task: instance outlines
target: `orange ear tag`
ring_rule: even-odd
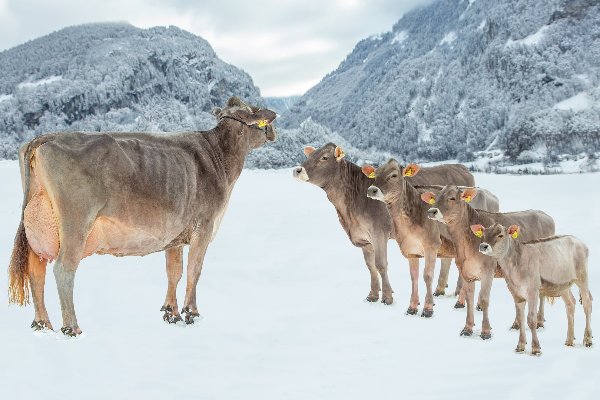
[[[467,203],[471,201],[471,196],[470,195],[465,199],[465,203],[466,201]]]
[[[412,169],[408,169],[405,174],[406,177],[411,177],[412,175]]]
[[[375,176],[374,172],[371,172],[371,173],[368,177],[372,179],[376,178],[375,177]]]
[[[512,236],[513,239],[516,239],[517,238],[519,234],[517,230],[515,230]]]
[[[431,198],[429,202],[429,204],[434,204],[435,202],[434,198]]]
[[[482,238],[483,234],[482,230],[481,229],[475,233],[476,236],[480,238]]]
[[[260,122],[259,120],[258,126],[261,127],[268,125],[267,120],[261,120]]]

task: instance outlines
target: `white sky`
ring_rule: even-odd
[[[391,30],[393,24],[408,10],[434,2],[430,0],[272,0],[241,1],[169,0],[0,0],[0,51],[4,50],[68,26],[91,22],[128,21],[137,27],[144,28],[160,25],[174,25],[200,36],[208,41],[221,59],[248,72],[265,97],[302,94],[336,68],[358,41],[371,35]]]

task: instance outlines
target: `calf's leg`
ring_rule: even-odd
[[[525,300],[521,299],[514,298],[515,302],[517,317],[517,322],[519,326],[520,333],[519,334],[519,339],[517,347],[515,350],[518,353],[525,351],[525,347],[527,343],[526,338],[525,322],[524,311],[526,305]]]
[[[545,320],[544,315],[544,309],[545,297],[541,295],[540,294],[539,303],[539,307],[537,315],[537,328],[543,328]]]
[[[406,314],[415,315],[418,311],[419,300],[418,289],[419,265],[419,258],[408,258],[412,287],[412,292],[410,300],[410,304]]]
[[[363,254],[365,261],[370,273],[371,279],[371,289],[366,299],[367,301],[371,302],[375,302],[379,299],[380,285],[379,277],[377,269],[375,265],[375,255],[373,247],[370,243],[369,245],[362,247]]]
[[[183,320],[178,310],[176,295],[177,286],[182,276],[183,268],[183,247],[176,247],[165,251],[166,261],[166,269],[168,280],[168,288],[165,301],[160,311],[164,311],[163,321],[164,320],[170,323],[175,323]]]
[[[204,222],[201,226],[205,227],[202,232],[199,232],[193,235],[188,255],[187,278],[186,294],[184,305],[180,313],[186,313],[185,320],[186,324],[194,324],[194,317],[199,317],[200,315],[197,309],[196,292],[197,285],[202,269],[205,256],[212,234],[212,222]]]
[[[379,238],[373,242],[373,246],[375,254],[375,264],[378,272],[381,277],[382,291],[382,303],[390,306],[393,302],[393,291],[390,284],[387,274],[388,263],[387,262],[387,238]]]
[[[489,317],[488,313],[489,309],[489,303],[492,285],[494,277],[495,270],[495,266],[493,264],[493,269],[484,267],[482,272],[483,272],[481,280],[481,289],[479,293],[479,305],[483,313],[481,339],[487,339],[491,338],[491,326],[489,321]]]
[[[527,323],[531,331],[532,337],[532,354],[536,355],[541,354],[541,349],[538,338],[537,333],[537,312],[539,296],[539,290],[529,290],[527,294],[528,310]]]
[[[475,283],[474,281],[468,282],[465,281],[464,286],[466,298],[467,308],[467,314],[465,327],[463,329],[460,334],[462,336],[471,336],[473,332],[474,320],[474,299]]]
[[[581,300],[586,318],[586,327],[584,332],[584,336],[583,343],[586,347],[592,346],[592,333],[591,324],[592,302],[592,296],[589,290],[587,279],[584,281],[578,281],[576,282],[580,290],[580,294]]]
[[[425,266],[423,276],[426,286],[426,293],[425,302],[421,316],[429,318],[433,315],[433,292],[432,287],[434,275],[435,266],[437,254],[437,249],[425,249]]]
[[[49,319],[45,305],[44,298],[44,291],[47,260],[45,259],[41,260],[29,247],[28,252],[28,267],[27,271],[29,276],[35,312],[34,320],[31,327],[38,331],[44,328],[53,329]]]
[[[576,302],[572,294],[570,289],[561,296],[565,304],[566,311],[568,323],[567,339],[566,340],[565,345],[569,346],[573,346],[573,342],[575,338],[574,333],[574,314],[575,310]]]
[[[437,287],[434,293],[435,297],[445,295],[445,290],[448,286],[448,277],[452,259],[441,259],[441,266],[438,281]]]

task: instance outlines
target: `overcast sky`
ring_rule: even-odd
[[[68,26],[91,22],[127,21],[140,28],[174,25],[200,36],[209,41],[220,58],[248,72],[264,96],[286,96],[302,94],[337,67],[358,41],[371,35],[391,30],[393,24],[407,11],[419,6],[429,4],[435,0],[246,0],[220,1],[188,0],[0,0],[0,51],[4,50]]]

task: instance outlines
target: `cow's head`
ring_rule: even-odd
[[[228,101],[226,107],[222,109],[218,107],[213,109],[213,114],[216,118],[220,127],[222,123],[226,127],[225,131],[230,134],[229,139],[248,146],[249,150],[257,148],[267,142],[274,142],[277,137],[277,133],[274,127],[270,124],[276,117],[276,113],[267,109],[261,109],[247,104],[236,97],[231,97]]]
[[[304,150],[307,160],[298,167],[294,169],[293,174],[294,178],[301,182],[309,182],[318,186],[324,188],[336,179],[339,179],[339,171],[341,170],[342,160],[345,155],[341,147],[332,143],[328,143],[320,149],[316,149],[312,147],[305,147]]]
[[[367,165],[362,167],[363,173],[367,176],[374,179],[373,184],[368,188],[367,193],[368,197],[382,201],[388,204],[397,200],[400,196],[405,179],[409,179],[417,174],[421,168],[415,164],[410,164],[405,167],[401,166],[395,159],[391,159],[377,168]]]
[[[471,229],[474,235],[483,239],[483,241],[479,247],[479,251],[483,254],[491,256],[497,259],[507,255],[510,250],[511,242],[519,236],[520,232],[520,227],[512,224],[508,229],[496,222],[495,224],[487,228],[480,225],[472,225]]]
[[[428,212],[428,218],[439,221],[445,224],[452,223],[460,217],[460,214],[465,207],[464,204],[469,202],[477,196],[477,191],[471,187],[461,191],[456,185],[451,184],[447,185],[437,194],[431,192],[423,193],[420,198],[425,202],[431,205],[431,207]]]

